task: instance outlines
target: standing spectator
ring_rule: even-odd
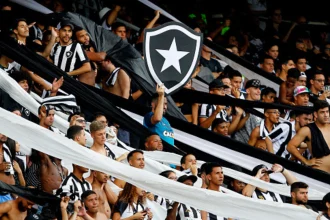
[[[25,218],[27,215],[27,210],[31,209],[34,204],[34,203],[24,198],[20,197],[17,198],[17,199],[9,201],[2,203],[0,203],[0,218],[3,219],[14,220],[21,219],[25,219]]]
[[[96,80],[95,81],[98,72],[97,70],[97,66],[96,62],[100,62],[104,60],[106,56],[106,52],[98,52],[98,51],[95,44],[91,39],[89,34],[86,30],[79,27],[77,27],[75,33],[75,37],[77,41],[81,44],[83,49],[84,49],[87,56],[90,61],[90,64],[92,69],[91,71],[84,74],[78,75],[78,79],[79,81],[92,86],[95,86]]]
[[[284,176],[286,180],[289,185],[290,185],[298,180],[290,173],[290,172],[280,165],[278,164],[274,164],[271,169],[268,169],[266,165],[261,164],[255,167],[254,167],[252,171],[252,175],[261,180],[269,183],[270,181],[270,177],[269,175],[273,173],[280,173]],[[277,193],[270,192],[264,189],[258,188],[250,184],[247,184],[244,189],[243,188],[242,194],[248,197],[251,197],[255,199],[259,199],[283,203],[283,200],[279,194]]]
[[[101,60],[101,69],[105,71],[106,73],[102,78],[102,89],[108,92],[124,98],[128,99],[130,95],[130,78],[123,68],[117,67],[111,62],[111,58],[108,54],[102,62]]]
[[[144,169],[145,164],[144,160],[144,156],[143,151],[139,150],[133,150],[132,152],[131,150],[127,156],[127,160],[130,166],[140,169]],[[121,180],[116,178],[114,182],[117,186],[123,189],[126,183],[124,180]]]
[[[99,202],[99,212],[105,214],[107,217],[107,219],[110,219],[111,213],[111,211],[109,203],[106,195],[104,189],[106,184],[109,179],[109,175],[106,174],[102,172],[97,171],[93,171],[94,178],[93,179],[92,187],[93,191],[97,194]],[[113,204],[114,205],[117,199],[117,196],[113,196],[112,199],[111,204]]]
[[[68,170],[62,166],[62,160],[51,156],[39,151],[32,150],[32,154],[30,157],[28,168],[26,172],[26,184],[29,186],[33,186],[46,192],[51,193],[55,190],[59,188],[62,182],[68,174]],[[52,127],[54,121],[55,111],[53,106],[41,105],[38,110],[40,120],[39,125],[44,128],[50,130],[54,132],[59,133],[59,129]]]
[[[289,56],[282,56],[282,58],[280,60],[280,64],[281,66],[280,71],[278,75],[278,77],[284,81],[288,80],[287,79],[288,70],[292,68],[295,68],[295,64],[293,58]]]
[[[324,90],[325,80],[325,76],[323,72],[321,71],[315,71],[312,75],[309,81],[310,83],[310,88],[309,88],[311,93],[310,94],[310,102],[314,104],[316,100],[327,100],[327,96],[328,98],[330,94],[330,91],[328,91]]]
[[[173,202],[169,208],[167,214],[166,220],[188,220],[192,219],[197,220],[202,220],[201,216],[200,211],[186,204],[184,204],[177,202]],[[179,177],[177,181],[186,185],[191,186],[197,181],[197,177],[193,175],[184,175],[180,177]]]
[[[229,137],[228,130],[229,124],[230,123],[221,118],[216,118],[212,123],[212,131],[216,133],[220,134],[224,136]]]
[[[211,49],[204,45],[203,45],[201,53],[200,62],[201,65],[205,67],[208,67],[211,71],[214,77],[214,78],[218,78],[220,74],[223,70],[223,69],[218,61],[212,58],[212,53]],[[206,39],[211,41],[213,40],[209,37]]]
[[[174,146],[174,133],[172,128],[170,124],[166,118],[164,116],[167,110],[167,100],[164,93],[165,89],[164,85],[157,85],[156,90],[157,93],[153,95],[152,100],[152,111],[148,113],[144,116],[143,125],[149,129],[150,131],[155,133],[159,135],[162,139],[163,140],[170,144]]]
[[[199,125],[204,128],[210,129],[211,126],[213,121],[217,118],[222,118],[226,121],[228,121],[228,115],[226,110],[226,106],[220,105],[206,104],[202,104],[201,106],[199,118]],[[220,79],[214,79],[209,85],[209,93],[221,96],[225,96],[225,89],[230,87],[229,86],[224,84]]]
[[[161,151],[163,150],[163,146],[161,138],[156,134],[151,134],[153,135],[148,136],[145,140],[144,146],[146,151],[157,151],[155,150]]]
[[[261,101],[267,103],[274,103],[277,97],[276,95],[276,91],[271,87],[266,87],[261,90]]]
[[[319,212],[315,208],[309,205],[307,205],[308,201],[308,186],[306,183],[302,182],[293,182],[290,188],[292,201],[291,202],[292,204],[300,206],[304,208],[311,209],[316,212]]]
[[[84,207],[82,207],[82,209],[86,208],[86,212],[83,212],[83,214],[82,218],[85,219],[92,220],[90,219],[97,220],[106,220],[108,219],[106,215],[98,210],[100,205],[99,202],[97,195],[94,191],[90,190],[86,190],[81,196],[81,201],[84,205]],[[74,214],[77,213],[78,215],[78,210],[75,210]],[[72,217],[72,215],[70,219],[75,217],[77,216]]]
[[[231,83],[231,94],[236,98],[245,99],[244,95],[241,91],[242,79],[242,75],[239,71],[235,70],[231,71],[230,70],[229,76]]]
[[[207,189],[209,190],[213,190],[218,192],[222,192],[220,188],[223,183],[224,179],[224,175],[222,169],[222,167],[217,163],[211,162],[206,165],[205,170],[206,177],[209,183]],[[201,216],[203,220],[223,219],[225,218],[218,216],[217,216],[211,213],[205,211],[201,211]]]
[[[297,133],[288,144],[287,148],[288,152],[292,154],[295,158],[304,164],[311,167],[322,170],[326,172],[330,173],[330,162],[329,164],[330,152],[329,146],[330,140],[329,134],[330,130],[329,117],[329,105],[326,101],[322,100],[317,100],[314,105],[314,110],[313,114],[315,122],[311,123],[300,129]],[[302,142],[306,142],[309,151],[312,155],[312,159],[307,159],[301,155],[297,148],[299,148]]]
[[[294,90],[296,86],[296,82],[297,82],[300,76],[300,72],[299,70],[295,68],[292,68],[288,70],[287,80],[281,83],[280,88],[280,92],[279,99],[280,103],[288,105],[295,105],[294,102]]]
[[[128,183],[126,183],[124,188],[122,192],[119,196],[119,197],[114,209],[114,213],[112,219],[114,220],[127,219],[131,216],[131,219],[140,219],[151,220],[153,216],[151,211],[150,209],[146,207],[146,201],[144,195],[145,192],[141,189]]]
[[[170,205],[172,202],[172,201],[163,197],[156,195],[154,197],[154,201],[161,205],[161,206],[167,210],[168,208],[169,210]],[[166,170],[158,174],[160,175],[171,180],[176,181],[177,181],[177,177],[175,172],[171,170]]]
[[[72,33],[74,28],[73,24],[68,21],[63,21],[60,23],[59,34],[59,42],[54,45],[50,54],[50,58],[53,63],[62,70],[66,72],[71,76],[76,76],[87,73],[91,71],[91,66],[87,57],[81,45],[77,42],[72,42]]]
[[[186,155],[182,156],[180,163],[181,164],[181,168],[180,168],[182,172],[186,173],[188,175],[192,174],[193,175],[197,176],[198,172],[197,163],[196,157],[192,154],[184,154]]]
[[[323,216],[327,218],[328,219],[330,219],[330,193],[328,193],[323,197],[322,202]]]
[[[0,181],[1,181],[8,184],[13,185],[15,184],[14,175],[13,164],[12,157],[11,153],[9,149],[6,145],[7,138],[4,134],[0,134]],[[13,199],[9,193],[3,192],[0,191],[0,203],[8,201]]]
[[[72,164],[73,168],[73,171],[66,178],[61,184],[60,188],[57,190],[57,194],[59,194],[64,190],[69,190],[71,194],[72,193],[77,193],[80,199],[84,192],[88,190],[92,190],[92,187],[90,183],[83,178],[83,175],[89,171],[89,169],[78,165]],[[67,137],[71,139],[82,146],[83,147],[85,147],[86,141],[85,133],[82,127],[80,126],[76,126],[74,125],[69,128],[67,132]]]
[[[244,143],[248,143],[249,138],[251,133],[254,128],[260,124],[260,120],[257,116],[247,113],[243,119],[241,119],[240,124],[243,124],[242,128],[241,126],[237,127],[239,128],[234,135],[234,139],[235,139]],[[260,87],[261,85],[260,80],[256,79],[250,79],[252,80],[248,80],[245,86],[246,91],[247,95],[246,100],[253,101],[259,101],[260,99],[260,92],[261,94]]]
[[[126,33],[127,35],[127,30],[126,25],[120,22],[114,22],[111,26],[111,28],[112,32],[122,39],[123,40],[127,40],[127,38]]]
[[[188,103],[182,102],[184,103],[176,102],[177,107],[181,110],[182,114],[184,115],[188,122],[190,122],[196,125],[198,124],[198,112],[199,104],[197,103]],[[191,77],[186,84],[185,83],[184,88],[194,90],[194,87],[193,89],[192,84],[193,82]]]

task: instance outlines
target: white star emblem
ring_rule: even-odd
[[[162,72],[171,66],[173,66],[181,75],[181,70],[179,60],[188,54],[189,52],[182,51],[178,51],[175,39],[175,37],[172,42],[169,50],[165,50],[157,49],[155,50],[162,55],[165,59],[164,63],[162,67],[161,72]]]

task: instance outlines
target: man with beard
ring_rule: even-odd
[[[21,197],[18,197],[17,199],[5,202],[0,204],[0,219],[3,220],[24,220],[27,215],[27,210],[32,208],[32,205],[34,205],[34,203]]]
[[[89,34],[86,30],[79,27],[76,28],[75,36],[77,41],[81,44],[83,49],[84,49],[87,56],[90,61],[90,66],[91,64],[92,71],[86,73],[78,76],[79,81],[87,84],[93,86],[95,86],[95,80],[97,73],[97,62],[100,62],[104,60],[106,56],[106,52],[98,52],[95,43],[90,39],[90,35]]]
[[[80,44],[76,42],[72,42],[71,38],[74,27],[69,21],[63,21],[60,23],[59,34],[59,42],[54,45],[51,52],[50,57],[51,61],[57,66],[68,74],[68,75],[77,77],[79,75],[87,73],[91,71],[91,67],[88,58],[85,53]]]
[[[304,164],[313,168],[319,169],[324,171],[330,173],[330,137],[328,134],[330,133],[329,114],[329,105],[327,101],[323,100],[317,100],[314,104],[314,110],[313,114],[315,123],[311,123],[304,127],[300,129],[297,133],[288,144],[287,148],[288,152],[292,154],[298,160]],[[312,155],[312,159],[307,159],[301,155],[298,149],[300,146],[300,144],[305,141],[309,151]]]
[[[174,133],[172,128],[170,124],[166,118],[164,116],[167,110],[167,99],[165,96],[165,92],[164,94],[165,89],[164,85],[158,85],[158,83],[156,89],[156,93],[152,98],[152,111],[146,114],[143,121],[144,126],[148,128],[151,132],[158,134],[161,138],[161,139],[174,146]]]
[[[291,192],[292,204],[300,206],[308,209],[312,209],[313,211],[318,212],[318,210],[313,207],[309,205],[307,205],[308,201],[308,186],[306,183],[302,182],[294,182],[291,186]]]

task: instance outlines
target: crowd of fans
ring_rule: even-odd
[[[197,32],[203,33],[206,38],[281,80],[278,89],[262,85],[258,77],[247,79],[244,72],[238,71],[213,54],[210,48],[203,46],[199,64],[184,88],[195,90],[193,79],[207,83],[210,94],[257,102],[278,103],[290,106],[310,106],[313,112],[299,111],[282,108],[256,109],[263,117],[248,109],[236,106],[178,102],[176,104],[188,122],[213,132],[307,166],[330,174],[330,127],[329,111],[330,95],[330,43],[325,32],[312,33],[306,23],[306,16],[299,15],[291,26],[283,22],[280,7],[268,8],[269,18],[263,30],[256,21],[265,12],[260,5],[247,10],[245,16],[238,16],[234,10],[206,21],[205,14],[190,14],[188,25]],[[175,132],[166,118],[167,104],[164,85],[157,85],[154,96],[150,97],[133,81],[125,68],[114,64],[106,51],[100,51],[86,30],[73,24],[70,20],[62,20],[58,26],[50,26],[39,19],[33,23],[15,13],[14,4],[1,1],[1,11],[11,11],[15,16],[8,27],[2,26],[1,33],[9,35],[19,43],[31,49],[80,82],[147,106],[151,106],[151,111],[144,116],[143,125],[153,133],[138,143],[133,135],[114,122],[110,122],[102,112],[95,112],[91,115],[85,115],[83,108],[69,116],[70,126],[65,135],[53,126],[56,113],[52,105],[43,105],[38,108],[38,118],[0,89],[0,107],[54,132],[59,133],[85,147],[112,159],[139,169],[144,169],[144,151],[163,151],[163,141],[175,147]],[[108,174],[73,164],[72,168],[63,166],[62,160],[33,149],[29,156],[21,152],[19,143],[0,133],[0,181],[12,185],[32,187],[61,197],[60,212],[56,219],[153,219],[153,210],[149,208],[147,200],[160,204],[167,212],[167,219],[224,219],[231,216],[222,217],[153,194]],[[168,165],[186,174],[179,177],[170,169],[159,174],[164,177],[193,187],[199,176],[203,180],[202,188],[222,192],[221,188],[225,187],[245,196],[277,202],[287,202],[313,210],[330,219],[330,193],[324,195],[321,210],[308,204],[308,185],[300,181],[286,168],[278,164],[268,167],[262,164],[253,168],[252,175],[269,183],[272,173],[281,173],[291,187],[291,198],[286,198],[276,193],[224,176],[221,165],[214,162],[206,162],[198,169],[196,155],[188,153],[181,158],[180,166]],[[140,52],[143,59],[143,29],[140,33],[115,19],[120,18],[128,23],[134,23],[126,10],[130,5],[111,5],[111,9],[104,6],[97,19],[90,8],[74,2],[74,11],[92,19],[104,28],[128,42]],[[42,98],[60,95],[63,78],[57,79],[50,83],[4,54],[0,52],[0,67],[28,93],[34,92]],[[41,207],[26,199],[0,190],[0,219],[23,219],[40,214]],[[63,0],[45,0],[39,3],[58,13],[72,8]],[[126,145],[137,149],[116,157],[108,144],[120,145],[116,138]],[[161,11],[155,11],[154,17],[149,19],[145,28],[152,28],[160,25]],[[86,142],[86,133],[90,134],[93,142],[89,147]],[[79,198],[73,202],[66,192],[74,193]],[[263,1],[246,1],[252,5]],[[121,189],[119,193],[115,192],[116,186]]]

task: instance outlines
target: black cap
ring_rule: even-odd
[[[177,181],[182,183],[186,181],[187,180],[191,180],[194,184],[197,180],[197,177],[194,175],[188,175],[190,176],[186,175],[184,175],[180,176],[177,180]]]
[[[61,22],[60,25],[59,29],[61,29],[65,27],[66,26],[72,27],[70,28],[73,30],[74,30],[74,26],[70,21],[66,20],[65,20]]]
[[[255,176],[258,172],[260,169],[264,168],[268,171],[265,171],[269,174],[273,172],[272,170],[269,170],[267,166],[263,164],[259,164],[261,165],[257,165],[257,166],[253,168],[252,172],[252,176]]]
[[[229,86],[225,84],[219,79],[214,79],[209,85],[209,90],[216,88],[230,88]]]
[[[253,79],[249,80],[246,82],[245,89],[247,89],[251,87],[252,87],[260,88],[261,86],[261,84],[260,80],[256,79]]]

